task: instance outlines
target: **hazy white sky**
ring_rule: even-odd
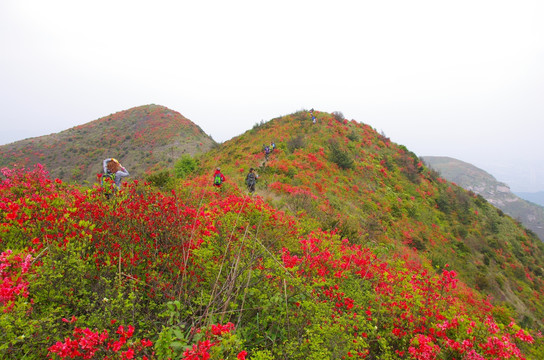
[[[544,0],[447,1],[279,0],[138,1],[2,0],[0,4],[0,144],[61,131],[131,107],[154,103],[166,106],[179,112],[197,124],[217,141],[225,141],[251,128],[257,122],[309,108],[327,112],[340,111],[348,118],[368,124],[418,155],[450,156],[473,164],[487,171],[516,191],[544,191],[544,144]]]

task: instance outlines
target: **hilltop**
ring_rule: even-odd
[[[258,193],[277,208],[302,216],[316,227],[337,232],[353,241],[370,246],[392,246],[399,252],[414,250],[419,260],[440,270],[447,264],[455,269],[464,282],[499,302],[506,302],[515,309],[519,320],[540,322],[544,317],[539,315],[544,309],[530,293],[534,290],[542,291],[541,275],[544,263],[544,247],[537,237],[529,233],[512,218],[504,215],[482,197],[450,183],[420,162],[417,156],[401,145],[395,144],[367,124],[345,119],[337,114],[319,113],[317,125],[313,125],[307,112],[301,112],[274,119],[258,126],[210,151],[203,159],[205,170],[220,164],[228,179],[242,186],[245,175],[250,167],[256,167],[261,176]],[[266,162],[262,147],[273,140],[278,148]],[[525,291],[519,292],[520,288],[520,281],[528,285]]]
[[[518,220],[525,226],[536,234],[540,239],[544,241],[544,208],[538,205],[525,200],[511,192],[508,185],[498,181],[491,175],[483,170],[465,162],[453,158],[445,157],[426,156],[421,158],[431,167],[437,171],[446,179],[464,188],[482,196],[492,204],[503,211],[510,216]]]
[[[146,105],[118,112],[58,133],[23,140],[0,146],[0,167],[25,166],[32,166],[37,163],[41,163],[47,168],[51,175],[65,181],[72,181],[80,183],[96,181],[96,174],[102,173],[102,160],[111,157],[119,159],[134,177],[142,177],[145,173],[174,165],[172,161],[184,154],[195,154],[205,152],[216,144],[214,140],[207,135],[195,124],[177,112],[158,105]]]
[[[129,178],[119,195],[106,202],[101,188],[72,185],[50,178],[39,165],[32,171],[4,170],[0,179],[0,242],[4,251],[0,257],[4,288],[0,322],[7,329],[0,350],[8,358],[69,358],[70,354],[98,358],[137,358],[337,359],[353,357],[371,359],[542,359],[544,346],[541,334],[544,316],[543,291],[544,243],[482,197],[453,184],[425,166],[415,154],[375,131],[370,125],[344,118],[341,113],[314,112],[316,123],[305,110],[256,124],[253,129],[187,160],[183,173],[168,169],[170,181],[146,183]],[[249,195],[243,181],[251,166],[260,174],[255,195]],[[212,187],[212,171],[219,166],[227,178],[220,189]],[[262,146],[274,142],[277,148],[266,158]]]

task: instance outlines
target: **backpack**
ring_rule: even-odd
[[[104,186],[106,182],[114,182],[115,180],[115,174],[109,173],[105,173],[107,174],[103,174],[101,178],[101,185]]]
[[[249,173],[246,178],[246,185],[250,186],[256,183],[256,177],[254,173]]]
[[[104,190],[104,194],[108,199],[112,194],[112,190],[113,192],[115,188],[112,189],[112,185],[116,184],[115,183],[115,174],[108,173],[101,175],[101,185]]]
[[[214,180],[214,185],[220,185],[222,181],[221,176],[219,173],[215,175]]]

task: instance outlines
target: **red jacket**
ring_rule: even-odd
[[[219,175],[221,179],[221,182],[224,182],[225,181],[225,177],[224,176],[220,171],[221,170],[216,170],[213,176],[214,180],[215,179],[216,175]],[[215,186],[219,186],[221,185],[217,185]]]

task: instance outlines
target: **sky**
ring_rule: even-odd
[[[420,156],[449,156],[472,164],[488,172],[515,191],[544,191],[544,23],[544,2],[540,0],[484,1],[401,0],[367,1],[275,0],[184,1],[97,0],[90,2],[67,0],[1,0],[0,8],[0,145],[31,137],[52,134],[132,107],[150,104],[162,105],[179,112],[198,125],[217,142],[224,142],[252,128],[256,123],[309,108],[327,112],[340,111],[346,118],[367,124]]]

